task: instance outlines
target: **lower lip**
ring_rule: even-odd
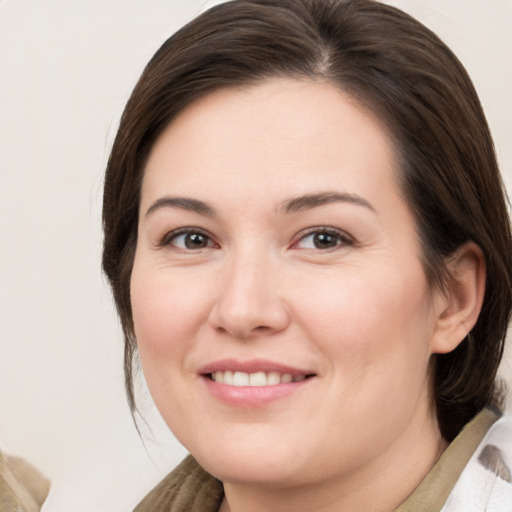
[[[301,381],[288,383],[283,383],[270,386],[242,386],[240,387],[228,385],[214,381],[208,377],[201,376],[211,394],[222,402],[231,406],[252,408],[257,407],[261,407],[273,401],[290,395],[302,389],[310,383],[313,379],[311,377]]]

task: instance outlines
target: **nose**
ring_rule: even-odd
[[[287,307],[279,292],[281,288],[278,269],[269,265],[264,256],[254,254],[250,256],[234,258],[229,262],[217,281],[219,285],[217,299],[211,310],[209,318],[210,325],[215,329],[229,334],[239,339],[246,339],[263,336],[268,336],[285,330],[290,323],[290,315]]]

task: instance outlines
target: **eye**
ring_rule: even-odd
[[[327,250],[342,246],[353,245],[353,241],[349,236],[342,232],[337,230],[324,228],[318,228],[311,231],[304,235],[294,244],[294,248],[306,249]]]
[[[201,231],[190,229],[185,230],[180,230],[176,232],[172,232],[165,237],[164,238],[161,245],[170,245],[181,250],[197,250],[215,246],[215,245],[211,238],[205,233]]]

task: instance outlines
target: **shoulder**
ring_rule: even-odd
[[[49,480],[33,466],[22,458],[0,453],[0,510],[16,510],[28,512],[34,512],[39,511],[49,492],[50,486]]]
[[[462,509],[468,512],[492,511],[497,512],[509,512],[512,501],[512,419],[507,416],[501,416],[489,429],[465,467],[443,508],[441,512],[454,512]]]
[[[206,472],[192,457],[188,456],[168,475],[139,503],[133,512],[153,512],[157,510],[161,512],[216,512],[223,497],[223,490],[222,483]]]
[[[512,488],[510,468],[512,467],[512,422],[498,411],[486,408],[468,423],[448,447],[438,461],[407,500],[401,504],[395,512],[511,512],[510,505],[512,501]]]

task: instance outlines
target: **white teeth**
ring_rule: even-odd
[[[306,375],[304,374],[294,376],[289,373],[282,374],[276,371],[272,371],[267,373],[263,372],[249,373],[237,371],[236,372],[228,371],[217,371],[211,374],[211,378],[216,382],[238,387],[246,386],[257,387],[270,386],[277,385],[281,383],[289,383],[302,381],[306,379]]]
[[[249,374],[249,385],[252,386],[265,386],[267,383],[267,378],[265,373],[263,372],[257,372],[259,373],[255,373]]]
[[[239,387],[244,386],[248,386],[249,384],[249,374],[244,372],[235,372],[233,375],[233,385]]]
[[[272,371],[274,372],[270,372],[267,376],[267,385],[275,385],[280,383],[281,381],[281,376],[278,372]]]

